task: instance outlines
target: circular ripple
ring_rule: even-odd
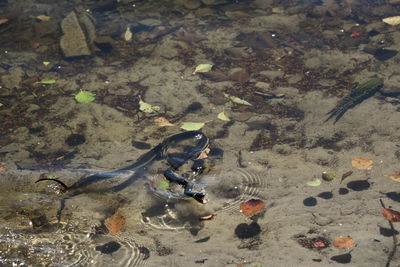
[[[210,205],[217,211],[235,211],[239,210],[240,203],[255,198],[260,198],[263,190],[266,186],[266,173],[249,169],[237,169],[235,170],[221,173],[217,175],[206,177],[205,182],[207,185],[206,192],[207,190]]]

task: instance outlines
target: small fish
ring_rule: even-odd
[[[333,109],[329,111],[326,115],[330,115],[325,121],[325,122],[329,120],[335,116],[335,123],[343,116],[345,112],[356,105],[360,103],[364,100],[371,96],[383,86],[383,79],[377,76],[376,76],[365,82],[360,84],[356,87],[347,95],[341,100],[339,102]]]

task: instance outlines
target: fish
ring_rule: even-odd
[[[363,101],[371,96],[376,93],[379,89],[383,87],[383,78],[375,76],[365,82],[360,84],[351,90],[351,92],[342,99],[339,102],[333,109],[329,111],[326,115],[329,115],[325,122],[329,121],[332,118],[334,118],[334,123],[336,123],[347,111]]]

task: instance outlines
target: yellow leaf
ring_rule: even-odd
[[[139,104],[139,108],[142,112],[149,113],[154,113],[159,111],[160,109],[160,107],[158,106],[154,106],[149,104],[145,102],[140,99]]]
[[[223,110],[222,112],[220,112],[217,116],[218,119],[225,121],[229,121],[230,120],[225,114]]]
[[[128,26],[124,34],[124,39],[128,42],[130,42],[132,39],[133,35],[131,31],[129,26]]]
[[[51,17],[49,16],[44,15],[40,15],[35,18],[39,19],[41,21],[49,21]]]
[[[317,179],[307,182],[307,185],[310,186],[316,187],[321,185],[321,180],[317,178]]]
[[[48,66],[50,63],[51,62],[45,61],[42,62],[44,66]]]
[[[252,106],[252,104],[244,100],[234,96],[228,95],[230,94],[223,93],[224,96],[229,99],[235,103],[240,104],[251,106]]]
[[[200,122],[183,122],[180,127],[180,128],[188,131],[192,131],[201,129],[205,124],[206,123]]]
[[[213,66],[213,64],[199,64],[195,69],[193,73],[194,74],[198,72],[207,72],[211,70]]]
[[[400,16],[392,16],[394,17],[389,17],[382,19],[382,21],[390,25],[394,26],[400,24]]]

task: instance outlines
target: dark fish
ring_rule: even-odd
[[[329,120],[335,116],[335,123],[343,116],[346,111],[353,107],[374,94],[376,92],[383,86],[383,79],[379,77],[375,76],[366,82],[361,84],[356,87],[337,104],[335,108],[334,108],[325,115],[329,115],[325,122]]]

